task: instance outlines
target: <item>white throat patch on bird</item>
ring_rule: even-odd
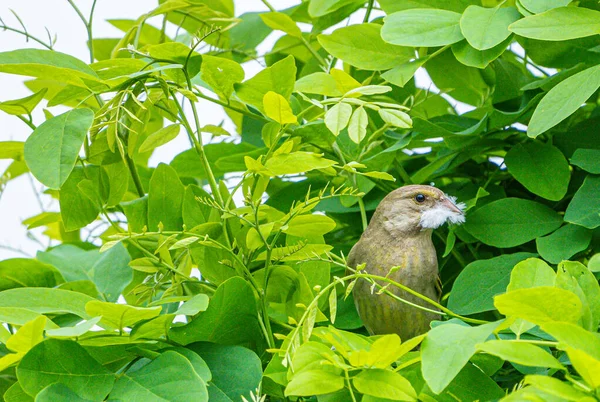
[[[423,212],[420,219],[420,225],[422,229],[435,229],[447,222],[454,224],[461,224],[465,222],[465,217],[463,212],[466,206],[464,203],[456,203],[456,197],[446,195],[444,199],[439,200],[433,207]],[[450,203],[449,206],[444,204],[444,201]]]

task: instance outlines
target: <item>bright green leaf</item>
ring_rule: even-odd
[[[559,7],[547,11],[543,13],[526,17],[515,22],[509,26],[509,30],[521,36],[529,38],[547,41],[562,41],[600,34],[600,12],[592,9],[580,7]]]
[[[322,34],[318,36],[319,43],[333,56],[338,58],[351,65],[364,70],[385,70],[409,61],[414,55],[414,49],[407,47],[393,45],[385,42],[380,36],[381,26],[377,24],[365,23],[339,28],[329,35]]]
[[[266,116],[281,124],[293,124],[297,123],[297,119],[292,110],[287,100],[282,96],[272,91],[268,91],[263,98],[263,105]]]
[[[74,167],[85,137],[92,124],[94,113],[89,109],[74,109],[50,119],[38,126],[25,142],[24,153],[27,164],[33,175],[43,184],[52,189],[59,189],[67,179]]]
[[[497,356],[505,360],[525,366],[554,368],[560,370],[564,368],[560,362],[549,353],[537,346],[527,343],[496,340],[490,340],[477,346],[477,350]]]
[[[502,7],[486,8],[472,5],[467,8],[460,19],[460,26],[462,33],[470,45],[477,50],[484,50],[489,49],[503,42],[511,33],[508,29],[509,25],[520,18],[519,12],[513,7]]]
[[[384,20],[384,25],[381,31],[381,35],[384,41],[393,44],[402,46],[425,47],[431,47],[448,45],[460,41],[463,37],[460,27],[461,14],[450,11],[438,9],[408,9],[410,10],[400,11],[387,16]]]

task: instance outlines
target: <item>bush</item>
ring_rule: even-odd
[[[465,0],[429,1],[379,0],[385,18],[375,18],[374,0],[309,0],[287,10],[235,15],[233,0],[165,1],[136,20],[120,23],[121,38],[94,38],[89,28],[90,64],[52,49],[53,44],[33,38],[48,49],[23,49],[0,53],[0,72],[29,76],[30,97],[0,103],[0,109],[21,119],[34,130],[25,143],[2,142],[0,157],[14,160],[0,181],[4,185],[19,175],[31,173],[60,204],[60,212],[46,212],[25,221],[29,229],[46,226],[45,236],[59,243],[32,258],[0,261],[0,321],[2,388],[5,401],[106,400],[232,401],[249,400],[377,401],[596,400],[600,383],[600,288],[596,277],[600,267],[600,150],[598,92],[600,85],[600,6],[592,1],[483,1]],[[467,204],[467,223],[434,231],[443,288],[442,306],[430,300],[443,316],[426,335],[400,340],[397,335],[367,336],[352,301],[351,290],[357,280],[370,282],[381,294],[398,285],[364,271],[347,271],[346,256],[384,195],[403,184],[432,183]],[[235,136],[215,125],[203,125],[199,98],[221,105],[238,128]],[[148,157],[182,132],[192,145],[169,163],[148,168]],[[30,113],[43,102],[69,107],[63,114],[45,108],[45,122],[34,121]],[[272,30],[285,33],[268,53],[258,54],[256,48]],[[253,78],[245,78],[241,63],[261,58],[267,65]],[[440,93],[415,86],[414,73],[426,70]],[[365,14],[364,23],[345,24],[354,12]],[[169,37],[164,28],[179,26],[177,37]],[[298,24],[310,24],[310,33],[301,31]]]

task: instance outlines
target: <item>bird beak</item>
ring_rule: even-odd
[[[459,208],[457,206],[450,198],[446,197],[445,196],[441,202],[441,206],[442,205],[449,210],[455,213],[457,213],[464,216],[464,212]]]

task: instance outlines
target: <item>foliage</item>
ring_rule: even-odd
[[[76,9],[88,29],[90,64],[55,50],[54,45],[2,22],[3,28],[22,33],[47,49],[23,49],[0,53],[0,72],[28,76],[32,96],[0,102],[0,110],[18,117],[33,130],[26,142],[1,142],[0,157],[14,160],[0,180],[0,189],[22,174],[31,174],[49,189],[45,192],[59,200],[60,211],[46,211],[23,222],[30,229],[42,227],[54,245],[33,258],[0,261],[0,326],[2,389],[5,401],[56,400],[255,400],[382,401],[526,400],[591,401],[600,396],[600,288],[598,283],[600,240],[600,150],[598,92],[600,85],[600,7],[593,1],[379,0],[385,18],[375,18],[374,0],[309,0],[285,10],[262,12],[235,16],[233,0],[164,1],[137,19],[111,21],[124,34],[118,38],[94,38],[90,17]],[[468,204],[467,224],[435,231],[443,293],[441,304],[420,296],[444,317],[426,335],[402,340],[395,335],[367,336],[352,302],[351,290],[358,279],[371,282],[374,291],[391,295],[390,288],[405,286],[361,270],[347,271],[345,256],[357,240],[381,198],[401,184],[432,183]],[[169,164],[148,167],[150,154],[182,133],[191,144]],[[199,98],[222,106],[236,127],[235,136],[217,125],[203,125]],[[284,34],[266,54],[258,54],[256,48],[273,29]],[[441,94],[415,85],[414,73],[424,68]],[[264,69],[249,79],[240,64],[256,59],[264,61]],[[365,22],[331,29],[359,10]],[[45,122],[33,121],[32,111],[44,101]],[[177,26],[177,37],[168,37],[166,27]]]

